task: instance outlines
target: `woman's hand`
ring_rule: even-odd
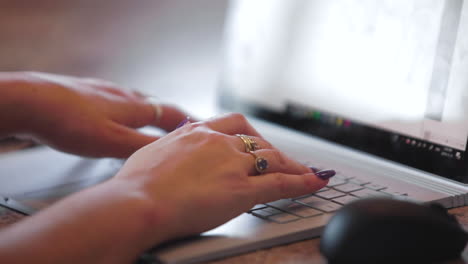
[[[157,137],[146,135],[134,129],[148,125],[154,125],[171,132],[187,115],[171,105],[160,105],[163,114],[157,119],[155,108],[139,93],[124,90],[112,83],[102,80],[70,77],[43,73],[21,72],[19,73],[0,73],[0,78],[4,94],[17,100],[10,100],[14,121],[19,131],[13,131],[32,136],[39,141],[59,150],[85,156],[91,156],[95,157],[106,156],[126,158],[143,146],[155,141]]]
[[[108,181],[65,198],[57,203],[9,228],[0,231],[0,262],[5,263],[130,263],[145,250],[172,239],[199,233],[213,228],[250,209],[256,204],[268,202],[282,198],[299,196],[313,192],[325,186],[328,181],[319,178],[308,168],[288,158],[262,138],[246,121],[241,115],[232,114],[205,122],[187,124],[137,151],[130,157],[116,176]],[[270,166],[260,176],[254,166],[255,156],[245,152],[245,145],[236,133],[250,135],[258,144],[260,149],[255,151],[255,155],[265,158]]]
[[[163,236],[168,239],[199,233],[211,229],[248,210],[256,204],[264,203],[283,198],[299,196],[313,192],[325,186],[328,181],[320,179],[307,167],[290,159],[263,139],[247,122],[244,117],[238,114],[232,114],[204,122],[188,124],[167,135],[156,142],[141,149],[131,156],[113,181],[124,181],[124,185],[138,189],[154,203],[154,211],[157,215],[159,227],[150,230],[155,230],[154,237]],[[243,141],[236,134],[250,135],[259,145],[260,149],[255,151],[256,156],[263,157],[267,160],[269,165],[266,171],[260,175],[254,167],[255,157],[250,153],[246,153]]]

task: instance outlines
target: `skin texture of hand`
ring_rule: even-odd
[[[156,206],[159,217],[163,219],[165,233],[169,238],[173,238],[196,234],[209,230],[250,209],[255,205],[283,198],[295,197],[313,192],[325,186],[328,181],[319,179],[309,168],[290,159],[263,139],[247,122],[243,116],[238,114],[232,114],[200,123],[188,124],[136,152],[126,163],[115,179],[133,183],[153,201]],[[266,172],[259,175],[255,168],[253,155],[245,152],[245,144],[235,134],[251,134],[261,149],[254,152],[259,156],[266,158],[270,165]]]
[[[299,196],[313,192],[325,186],[328,181],[320,179],[308,168],[288,158],[262,138],[240,114],[230,114],[203,122],[189,123],[135,152],[127,161],[115,177],[103,183],[70,196],[29,218],[1,231],[0,236],[0,263],[71,263],[131,263],[145,250],[168,240],[200,233],[211,229],[252,208],[255,204],[264,203],[283,198]],[[270,165],[264,173],[259,175],[255,168],[253,155],[245,152],[245,144],[234,134],[244,134],[252,136],[261,148],[254,153],[267,159]]]
[[[16,131],[0,131],[0,136],[7,134],[24,134],[61,151],[84,156],[97,157],[102,157],[106,156],[124,158],[128,157],[138,149],[158,139],[141,133],[135,129],[148,125],[155,125],[167,131],[171,131],[186,117],[185,113],[170,105],[161,105],[164,113],[157,125],[154,107],[138,92],[126,91],[112,83],[98,79],[80,78],[41,73],[27,72],[16,72],[14,73],[0,73],[0,87],[5,99],[11,101],[4,103],[2,111],[6,116],[3,121],[7,128],[9,122]],[[14,120],[8,120],[8,116],[14,117]]]

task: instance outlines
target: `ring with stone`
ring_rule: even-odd
[[[247,152],[249,153],[255,158],[255,162],[254,164],[257,171],[260,174],[264,173],[267,170],[268,166],[269,165],[267,160],[263,157],[259,156],[252,151]]]

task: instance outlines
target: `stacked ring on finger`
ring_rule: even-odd
[[[268,161],[263,157],[257,155],[254,151],[258,150],[260,148],[257,142],[251,137],[247,135],[241,134],[236,134],[236,136],[240,138],[243,142],[245,146],[245,151],[250,154],[255,158],[255,162],[254,164],[256,171],[260,174],[264,173],[267,170],[268,166]]]
[[[258,144],[257,143],[252,137],[242,134],[236,134],[236,136],[240,138],[243,142],[245,146],[245,151],[248,153],[252,151],[258,150],[259,148]]]

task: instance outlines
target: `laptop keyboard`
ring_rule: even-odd
[[[371,197],[391,197],[403,199],[407,199],[408,194],[377,183],[355,177],[348,177],[342,174],[338,174],[330,180],[328,185],[322,189],[312,194],[295,198],[288,199],[284,199],[265,204],[257,205],[247,212],[257,217],[277,223],[281,224],[317,216],[326,213],[332,213],[339,209],[344,205],[357,199]]]

